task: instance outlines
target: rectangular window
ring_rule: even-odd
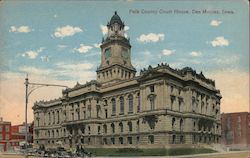
[[[8,132],[9,132],[9,126],[5,126],[5,131]]]
[[[154,85],[151,85],[150,87],[150,91],[151,93],[155,92]]]
[[[132,137],[128,137],[128,144],[132,144]]]
[[[2,126],[0,126],[0,132],[2,132]]]
[[[111,143],[114,144],[115,144],[115,138],[111,138]]]
[[[106,108],[105,111],[105,118],[108,118],[108,112]]]

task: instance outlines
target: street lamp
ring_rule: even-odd
[[[28,74],[25,79],[25,84],[24,82],[25,86],[25,158],[28,158],[28,133],[27,116],[27,110],[28,102],[28,98],[32,92],[39,88],[47,86],[61,87],[68,88],[67,86],[54,84],[50,84],[36,83],[30,83],[28,79]],[[30,88],[32,89],[29,89],[29,85],[33,85],[34,86]]]

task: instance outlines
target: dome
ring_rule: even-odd
[[[117,15],[117,11],[115,11],[115,13],[112,17],[109,24],[112,25],[112,24],[117,23],[121,25],[123,25],[123,24],[118,14]]]

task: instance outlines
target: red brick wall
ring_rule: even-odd
[[[223,114],[221,115],[222,119],[222,143],[224,143],[226,145],[230,145],[234,144],[246,146],[249,144],[250,144],[250,135],[250,130],[249,126],[250,120],[249,113],[245,112],[240,112],[242,113],[231,113]]]

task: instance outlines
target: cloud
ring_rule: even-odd
[[[91,63],[84,63],[72,64],[58,63],[56,65],[57,69],[58,68],[70,70],[88,70],[92,68],[93,68],[94,65]]]
[[[216,20],[212,20],[210,23],[211,26],[215,26],[215,27],[220,25],[222,22],[223,21]]]
[[[74,48],[73,50],[78,52],[81,53],[86,53],[93,48],[92,46],[84,45],[85,44],[80,44],[80,47],[78,48]]]
[[[146,42],[156,42],[164,40],[165,34],[162,33],[158,34],[152,33],[150,33],[146,35],[145,34],[139,35],[141,36],[136,39],[140,42],[148,43]]]
[[[53,17],[56,18],[59,16],[56,14],[55,13]]]
[[[108,29],[107,26],[101,24],[100,27],[102,34],[105,35],[108,33]]]
[[[57,50],[60,50],[58,51],[63,50],[68,46],[66,45],[57,45]]]
[[[218,36],[220,37],[216,37],[213,41],[211,41],[212,46],[215,47],[220,46],[221,47],[225,46],[229,46],[229,44],[230,42],[222,36]]]
[[[95,42],[94,47],[99,48],[100,48],[101,43],[96,43]]]
[[[44,62],[49,62],[49,56],[41,56],[41,60]]]
[[[29,26],[21,26],[19,27],[11,26],[9,32],[23,33],[26,33],[31,32],[31,28],[30,30]]]
[[[46,48],[42,47],[41,47],[37,50],[33,50],[25,51],[27,52],[20,54],[24,57],[27,57],[31,59],[35,59],[38,55],[40,53]]]
[[[198,57],[202,55],[202,53],[201,52],[193,51],[189,54],[194,57]]]
[[[28,74],[37,75],[42,75],[40,76],[44,75],[48,75],[52,74],[52,70],[48,69],[43,69],[34,67],[24,66],[22,67],[20,67],[19,70],[24,73]]]
[[[79,27],[75,27],[68,25],[65,26],[56,28],[55,33],[54,31],[54,36],[58,38],[62,38],[75,35],[77,33],[83,32],[83,30]]]
[[[234,64],[240,61],[240,56],[238,55],[233,55],[226,58],[224,57],[218,58],[219,57],[212,59],[210,60],[215,63],[220,65],[225,64],[229,65]]]
[[[168,56],[169,56],[175,53],[175,50],[173,50],[163,49],[162,52],[163,55]]]
[[[129,30],[129,26],[125,26],[124,29],[124,31],[128,31]]]

